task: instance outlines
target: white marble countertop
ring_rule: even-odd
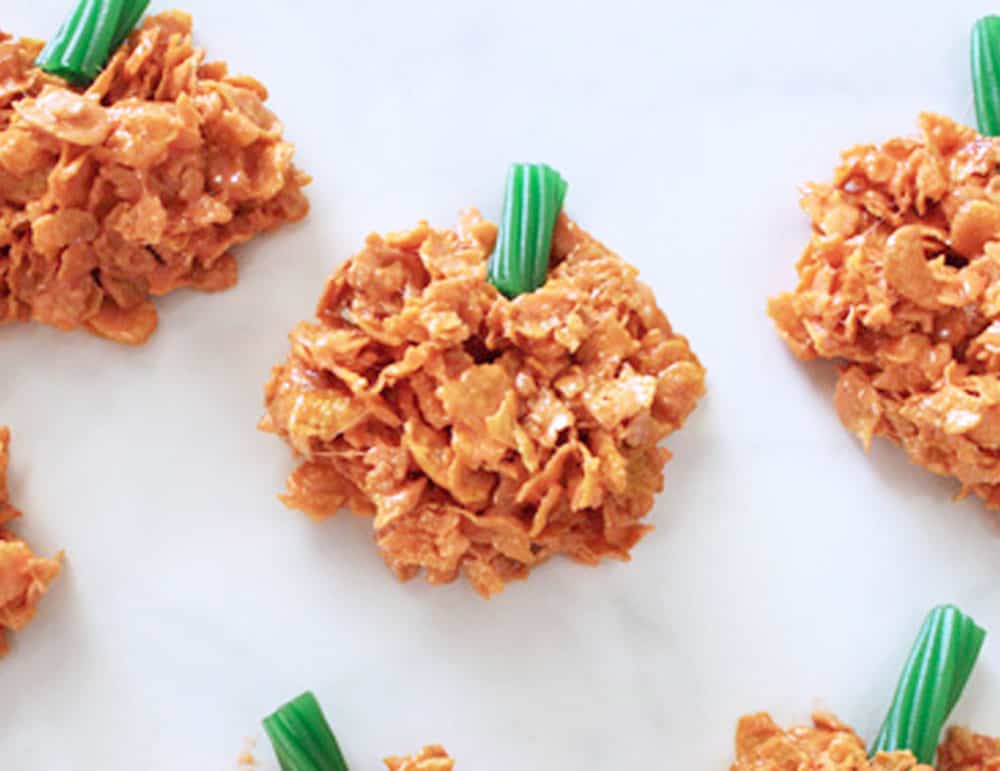
[[[139,351],[32,325],[0,328],[0,420],[14,429],[12,493],[28,515],[20,530],[41,551],[67,550],[66,571],[0,668],[0,763],[6,771],[211,771],[228,768],[261,716],[307,687],[320,696],[355,769],[376,769],[379,757],[442,741],[469,771],[613,771],[630,768],[723,769],[730,758],[734,723],[742,713],[769,708],[781,721],[804,720],[815,705],[830,707],[868,736],[875,732],[916,629],[931,604],[955,601],[994,630],[956,717],[984,731],[1000,727],[1000,542],[978,502],[950,503],[954,485],[915,468],[883,441],[866,458],[831,409],[832,367],[794,362],[764,316],[765,297],[794,283],[793,264],[809,232],[796,200],[800,182],[828,176],[841,147],[913,131],[921,108],[972,121],[967,45],[974,18],[997,8],[989,2],[674,3],[523,0],[348,3],[188,0],[201,44],[267,83],[303,167],[315,175],[310,220],[242,250],[240,286],[219,296],[178,293],[161,302],[161,330]],[[424,217],[443,225],[471,203],[496,217],[510,160],[548,160],[571,182],[567,208],[585,227],[640,267],[676,327],[688,336],[709,370],[709,395],[669,447],[676,454],[653,516],[657,529],[635,551],[633,563],[592,570],[557,560],[487,604],[462,583],[444,588],[394,582],[371,543],[369,524],[346,515],[318,526],[275,500],[293,463],[284,444],[255,430],[269,367],[286,353],[286,330],[310,313],[326,274],[373,230],[399,229]],[[67,9],[68,0],[5,3],[0,26],[19,35],[47,36]]]

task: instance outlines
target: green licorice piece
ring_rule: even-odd
[[[314,694],[308,691],[283,706],[263,720],[263,725],[271,741],[283,771],[348,771],[348,767],[333,733]]]
[[[125,41],[129,35],[138,23],[149,6],[150,0],[134,0],[126,5],[127,7],[121,18],[118,28],[112,41],[109,57],[114,54],[117,50]]]
[[[63,22],[56,34],[50,39],[35,63],[41,68],[66,80],[67,75],[59,70],[71,37],[70,32],[80,26],[83,15],[87,8],[87,2],[79,2],[70,17]]]
[[[546,281],[555,223],[562,208],[568,186],[557,171],[545,164],[512,164],[508,174],[503,213],[495,249],[488,263],[488,279],[498,290],[509,298],[536,290]]]
[[[99,10],[90,39],[86,44],[80,70],[83,76],[88,82],[94,79],[100,72],[111,55],[112,50],[112,43],[117,32],[127,4],[126,0],[107,0],[99,5]]]
[[[971,42],[971,56],[972,74],[977,120],[980,133],[989,136],[1000,136],[1000,17],[991,15],[981,18],[973,27]]]
[[[73,85],[86,85],[86,79],[82,71],[83,59],[86,53],[85,42],[89,42],[99,14],[101,3],[97,0],[80,0],[72,15],[62,24],[57,33],[48,43],[36,61],[37,66],[41,69],[66,80]]]
[[[872,756],[881,751],[910,750],[921,763],[933,765],[941,731],[965,687],[985,639],[985,631],[953,605],[935,607],[926,618],[904,668],[886,719],[871,749]]]
[[[112,55],[125,39],[148,5],[149,0],[80,0],[73,12],[43,50],[36,62],[40,69],[64,79],[75,86],[84,86],[93,81]]]

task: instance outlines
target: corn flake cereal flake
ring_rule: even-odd
[[[423,748],[417,755],[405,757],[390,757],[385,759],[385,764],[389,771],[453,771],[455,763],[444,748],[438,745],[432,745]]]
[[[1000,771],[1000,739],[974,734],[962,727],[953,727],[948,730],[945,740],[938,750],[938,767],[944,771]]]

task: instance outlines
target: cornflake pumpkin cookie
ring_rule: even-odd
[[[61,555],[54,559],[38,558],[23,540],[17,538],[7,525],[22,514],[10,503],[7,482],[7,473],[9,461],[10,431],[5,427],[0,427],[0,657],[8,652],[8,644],[4,632],[21,630],[34,618],[38,604],[61,569]]]
[[[831,182],[807,186],[802,205],[813,222],[813,234],[798,264],[799,286],[770,300],[769,312],[788,347],[802,360],[824,358],[839,361],[841,368],[834,399],[841,421],[868,449],[874,436],[883,436],[900,445],[914,463],[961,482],[961,495],[976,493],[991,507],[1000,508],[1000,211],[1000,139],[985,137],[940,115],[923,114],[918,137],[893,139],[881,145],[862,145],[846,150]]]
[[[498,240],[497,228],[473,209],[462,214],[456,230],[434,229],[424,222],[410,231],[369,237],[364,248],[333,272],[312,320],[292,330],[289,360],[275,368],[266,389],[267,413],[260,427],[284,438],[303,461],[290,478],[283,502],[320,520],[345,507],[373,519],[376,541],[388,566],[404,581],[424,571],[430,583],[451,582],[462,571],[481,594],[488,597],[553,555],[562,554],[592,566],[608,556],[623,559],[650,528],[644,519],[663,484],[663,467],[671,456],[658,442],[681,427],[704,391],[704,371],[685,338],[677,335],[634,269],[559,212],[561,201],[542,208],[552,222],[537,231],[551,234],[551,251],[543,236],[538,251],[509,268],[486,264]],[[533,275],[537,284],[517,295],[514,284]],[[512,224],[500,237],[500,256]],[[494,287],[495,279],[514,299]]]
[[[410,756],[392,756],[384,759],[384,763],[389,771],[455,771],[455,761],[450,757],[445,749],[439,745],[431,745],[422,748],[420,752]],[[259,765],[256,758],[248,751],[243,753],[238,759],[237,766],[242,769],[258,769]]]
[[[810,771],[814,769],[828,769],[834,771],[931,771],[931,767],[919,764],[910,751],[881,752],[870,759],[862,739],[849,727],[828,713],[818,712],[813,715],[813,726],[796,726],[784,732],[766,712],[745,716],[738,723],[735,742],[735,760],[730,771]]]
[[[292,162],[293,146],[282,138],[282,125],[264,105],[268,91],[252,77],[229,75],[224,62],[205,63],[205,52],[192,44],[190,16],[176,11],[150,17],[133,33],[88,86],[72,85],[34,65],[43,47],[40,41],[0,39],[0,322],[35,320],[64,330],[82,328],[120,343],[143,344],[157,327],[157,312],[151,298],[184,287],[215,292],[235,285],[238,267],[230,250],[260,233],[304,217],[309,207],[300,189],[309,180]],[[81,72],[65,73],[47,50],[41,61],[76,82],[85,77]]]
[[[849,727],[828,713],[816,712],[811,726],[799,726],[783,731],[766,712],[746,716],[739,721],[735,740],[736,758],[730,771],[811,771],[816,768],[832,771],[931,771],[932,767],[919,763],[910,751],[879,752],[870,758],[860,737]],[[945,740],[938,748],[936,768],[940,771],[995,771],[1000,768],[1000,740],[973,734],[960,726],[948,729]]]
[[[730,771],[811,771],[818,768],[833,771],[933,771],[933,762],[940,771],[997,771],[1000,767],[1000,740],[976,735],[961,727],[950,727],[943,743],[938,744],[942,729],[966,684],[985,638],[985,632],[953,605],[932,609],[923,626],[901,676],[893,701],[879,734],[870,749],[850,727],[827,712],[816,712],[811,725],[782,730],[766,712],[744,716],[738,723],[735,744],[735,759]]]
[[[309,769],[328,769],[332,771],[347,771],[348,766],[337,740],[317,699],[311,691],[307,691],[279,708],[262,721],[281,768],[305,771]],[[453,771],[455,764],[444,748],[438,745],[429,745],[413,756],[385,758],[385,764],[390,771]]]

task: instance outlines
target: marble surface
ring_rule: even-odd
[[[228,768],[263,714],[307,687],[321,697],[356,769],[376,769],[381,755],[443,741],[467,769],[611,771],[628,768],[723,769],[729,761],[734,721],[747,710],[770,709],[783,721],[804,719],[815,705],[832,708],[868,736],[875,731],[916,628],[930,605],[952,600],[1000,631],[1000,541],[978,502],[950,503],[954,485],[919,471],[883,441],[866,457],[832,412],[832,367],[794,362],[764,316],[765,297],[794,283],[793,264],[809,232],[797,205],[797,184],[827,176],[842,146],[912,131],[921,108],[972,120],[967,45],[970,24],[996,4],[849,0],[836,3],[675,3],[521,0],[346,3],[189,0],[201,44],[266,82],[304,168],[315,174],[310,220],[241,250],[241,285],[220,296],[179,293],[162,301],[162,329],[139,351],[34,326],[0,328],[0,419],[14,428],[13,493],[28,515],[21,531],[41,550],[67,549],[67,567],[35,623],[0,664],[0,765],[7,771],[197,771]],[[634,263],[709,368],[709,394],[684,431],[668,440],[675,457],[653,516],[657,529],[636,549],[633,562],[592,570],[557,560],[487,604],[465,586],[397,585],[372,547],[368,523],[346,516],[317,526],[274,499],[293,463],[283,444],[254,430],[268,368],[286,353],[285,331],[310,312],[325,275],[373,230],[399,229],[423,217],[445,225],[467,204],[497,216],[507,164],[520,159],[547,160],[571,181],[568,209],[582,224]],[[1000,634],[989,641],[957,717],[984,730],[1000,726]],[[18,34],[45,36],[58,25],[66,0],[4,3],[0,26]]]

